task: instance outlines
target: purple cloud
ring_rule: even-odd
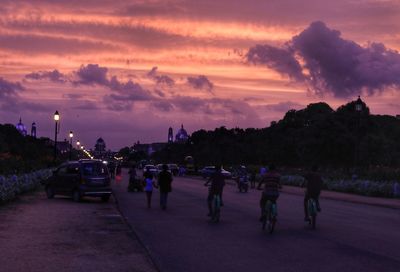
[[[106,87],[112,91],[117,92],[103,97],[103,101],[109,110],[120,111],[132,110],[132,103],[136,101],[145,101],[154,99],[153,95],[148,90],[144,89],[141,85],[130,80],[126,82],[121,82],[116,76],[112,76],[111,79],[108,79],[108,68],[99,66],[98,64],[89,64],[85,66],[83,64],[76,73],[78,80],[74,81],[74,84],[97,85]]]
[[[166,75],[158,75],[157,71],[158,67],[154,66],[147,74],[147,76],[152,79],[158,84],[162,85],[163,84],[168,86],[171,87],[175,85],[175,81],[170,77]]]
[[[85,66],[83,64],[78,71],[77,70],[76,74],[80,80],[74,83],[81,84],[91,85],[96,84],[106,86],[109,84],[107,77],[108,68],[104,67],[101,67],[97,64],[89,64]]]
[[[25,78],[35,80],[48,79],[53,82],[59,83],[63,83],[67,81],[66,76],[55,69],[56,70],[51,71],[47,71],[33,72],[29,74],[25,75]]]
[[[25,90],[25,88],[18,82],[11,82],[6,80],[1,77],[0,78],[0,101],[4,99],[16,97],[18,96],[18,92]]]
[[[263,64],[283,75],[286,75],[298,82],[305,81],[313,92],[319,95],[330,93],[337,97],[351,97],[364,92],[371,94],[382,91],[387,87],[400,87],[400,55],[397,51],[388,49],[381,43],[372,43],[367,46],[363,47],[352,41],[343,39],[339,31],[330,29],[322,22],[313,22],[310,26],[290,41],[282,48],[276,48],[269,45],[260,45],[250,48],[246,56],[248,61],[257,64]],[[298,56],[302,61],[297,60]]]
[[[204,75],[200,75],[197,77],[187,77],[187,81],[189,85],[193,87],[195,89],[202,89],[207,91],[213,94],[213,90],[214,86],[212,82],[205,76]]]
[[[254,64],[262,64],[280,73],[288,76],[292,79],[298,81],[304,81],[304,76],[302,73],[302,68],[300,64],[296,59],[291,51],[285,48],[277,48],[272,46],[266,45],[257,45],[254,47],[250,48],[246,56],[248,61]]]
[[[157,95],[161,97],[165,97],[166,96],[164,92],[162,90],[156,89],[154,91]]]
[[[157,101],[154,101],[152,104],[153,107],[158,110],[164,112],[169,112],[173,110],[174,108],[173,104],[169,101],[165,100],[161,100]]]

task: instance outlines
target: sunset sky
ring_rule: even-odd
[[[20,116],[26,125],[36,122],[39,136],[53,138],[54,128],[53,113],[58,110],[61,116],[60,138],[66,138],[68,130],[73,130],[77,139],[92,149],[97,138],[102,137],[109,148],[116,150],[138,141],[145,143],[166,141],[169,126],[173,127],[175,133],[182,123],[189,133],[202,128],[211,129],[222,126],[231,127],[267,127],[272,120],[280,120],[289,109],[301,109],[310,103],[325,101],[334,109],[361,95],[373,114],[400,115],[400,1],[392,0],[193,0],[164,0],[141,1],[113,0],[0,0],[0,123],[17,123]]]

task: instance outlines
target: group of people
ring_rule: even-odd
[[[265,213],[264,210],[268,200],[275,204],[280,195],[279,190],[281,187],[281,177],[274,164],[271,164],[267,170],[264,166],[261,170],[260,173],[261,178],[256,189],[263,190],[260,200],[260,206],[261,214],[260,221],[264,220]],[[310,172],[304,175],[304,182],[302,187],[306,187],[306,190],[304,200],[304,209],[305,221],[309,220],[307,204],[309,199],[312,198],[316,200],[317,210],[321,211],[319,203],[319,197],[322,187],[323,182],[321,177],[318,173],[318,166],[313,166]],[[216,171],[205,184],[211,183],[207,199],[209,212],[208,216],[211,215],[212,201],[214,195],[219,194],[222,201],[222,195],[225,182],[224,177],[221,172],[221,166],[217,166]],[[260,188],[264,185],[263,189]]]
[[[281,187],[281,177],[274,164],[271,164],[267,170],[264,166],[259,173],[261,177],[257,187],[258,189],[263,191],[259,202],[261,213],[260,222],[264,219],[265,214],[264,211],[266,203],[269,199],[272,203],[276,203],[280,195],[279,190]],[[164,164],[162,167],[162,171],[157,175],[157,182],[155,182],[153,174],[148,169],[144,173],[144,190],[146,194],[147,202],[147,207],[151,209],[151,204],[153,188],[159,188],[160,194],[160,207],[166,211],[168,195],[171,192],[172,188],[171,184],[173,180],[173,176],[168,170],[168,166]],[[304,209],[305,221],[309,220],[307,205],[308,200],[312,198],[316,200],[317,208],[320,212],[319,197],[323,182],[321,177],[318,173],[318,166],[313,166],[310,172],[305,174],[303,187],[306,187],[306,191],[304,199]],[[209,212],[207,216],[210,216],[212,211],[212,202],[214,195],[219,195],[221,200],[221,206],[223,206],[222,195],[225,184],[225,178],[221,171],[222,167],[217,164],[216,171],[204,185],[207,186],[210,184],[207,200]],[[131,179],[136,177],[136,171],[134,167],[130,171]],[[260,187],[264,185],[263,189]]]
[[[167,203],[168,195],[172,190],[172,185],[173,178],[172,173],[168,171],[168,167],[165,163],[162,167],[162,171],[157,175],[157,182],[155,182],[153,174],[148,170],[145,171],[143,175],[144,179],[144,190],[146,194],[147,203],[147,207],[151,209],[152,196],[153,188],[158,188],[160,192],[160,206],[163,210],[167,210]],[[136,180],[136,170],[133,166],[129,172],[130,176],[130,180]]]

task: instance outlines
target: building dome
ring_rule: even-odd
[[[105,141],[101,138],[99,138],[96,142],[95,147],[95,151],[100,152],[104,152],[106,148],[106,146]]]
[[[183,142],[187,141],[189,137],[187,131],[184,129],[183,124],[182,124],[180,129],[178,131],[176,135],[175,140],[177,142]]]
[[[28,135],[27,134],[27,130],[26,127],[22,122],[21,118],[20,117],[19,122],[16,126],[16,129],[24,136]]]

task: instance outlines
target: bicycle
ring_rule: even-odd
[[[316,224],[317,210],[317,204],[315,199],[313,198],[309,198],[307,202],[307,206],[309,221],[309,223],[312,227],[314,229],[316,228]]]
[[[263,213],[262,228],[264,231],[267,225],[268,226],[268,230],[270,234],[272,234],[274,230],[277,219],[277,204],[272,202],[271,200],[267,200]]]

